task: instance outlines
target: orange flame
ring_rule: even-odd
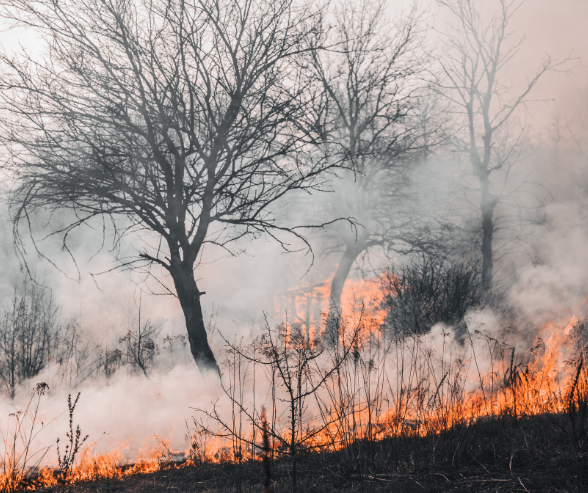
[[[457,425],[491,417],[508,415],[517,418],[537,414],[566,412],[579,398],[573,391],[580,376],[577,330],[580,326],[578,318],[574,316],[557,323],[553,321],[540,328],[535,343],[525,352],[516,354],[515,348],[499,341],[490,334],[469,328],[458,343],[448,330],[396,340],[381,329],[387,313],[381,308],[379,280],[365,282],[347,282],[343,296],[345,317],[357,317],[357,306],[362,305],[358,347],[361,354],[346,370],[353,385],[361,380],[361,385],[346,393],[340,391],[327,416],[318,412],[305,422],[305,426],[319,430],[304,446],[310,449],[318,447],[323,451],[344,449],[355,439],[379,440],[390,437],[438,434]],[[81,455],[79,463],[66,473],[43,467],[29,489],[104,479],[122,479],[128,475],[158,471],[163,467],[181,467],[206,461],[212,463],[262,460],[262,447],[251,445],[261,441],[261,436],[242,434],[240,439],[225,439],[195,434],[190,437],[191,448],[184,452],[172,453],[167,443],[161,442],[160,447],[140,454],[132,465],[125,465],[121,449],[104,454],[94,454],[88,446]],[[286,293],[285,299],[293,304],[293,323],[303,324],[303,340],[310,345],[321,326],[313,313],[315,308],[328,309],[327,282]],[[0,485],[7,491],[15,491],[6,486],[21,484],[24,475],[3,473],[0,477]],[[286,344],[291,343],[291,325],[284,324]],[[584,384],[588,377],[584,369],[581,374]],[[338,394],[333,387],[328,395]],[[277,453],[284,452],[274,446]]]

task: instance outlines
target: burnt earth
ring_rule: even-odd
[[[376,443],[360,441],[337,453],[314,453],[299,457],[297,465],[297,491],[302,492],[513,492],[588,492],[588,464],[583,442],[575,437],[567,415],[542,415],[515,419],[511,415],[459,426],[435,436],[390,438]],[[120,481],[108,480],[44,489],[46,493],[175,492],[208,492],[239,493],[263,491],[264,471],[260,462],[246,462],[241,464],[205,464],[181,468],[169,467],[154,473],[129,476]],[[291,492],[291,466],[288,459],[274,461],[273,472],[276,493]]]

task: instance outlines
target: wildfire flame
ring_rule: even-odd
[[[301,324],[310,334],[317,333],[324,328],[323,315],[328,312],[330,304],[330,289],[332,278],[319,283],[308,284],[276,294],[274,301],[274,311],[278,317],[286,316],[292,323]],[[377,277],[372,279],[364,280],[349,279],[345,282],[341,298],[342,302],[341,318],[354,318],[358,312],[369,313],[371,317],[376,319],[382,324],[387,312],[380,306],[382,302],[381,285],[381,279]]]
[[[580,394],[573,391],[587,379],[581,365],[583,354],[578,338],[579,318],[574,316],[557,322],[553,321],[540,328],[534,344],[524,352],[519,352],[478,327],[469,326],[458,342],[449,329],[438,328],[430,334],[397,340],[386,335],[381,329],[387,313],[381,307],[378,279],[367,282],[351,282],[346,285],[344,296],[344,318],[357,316],[357,304],[362,305],[359,335],[356,343],[362,354],[360,361],[372,384],[381,387],[379,397],[371,401],[365,387],[346,400],[342,398],[329,412],[326,425],[305,444],[306,448],[320,447],[321,451],[341,449],[349,445],[349,430],[352,425],[354,439],[368,438],[374,440],[390,437],[438,434],[459,424],[507,414],[515,418],[546,413],[564,413],[577,403]],[[26,486],[30,489],[105,479],[121,479],[131,474],[155,472],[164,467],[183,467],[204,462],[215,463],[262,459],[264,447],[251,445],[262,441],[260,432],[258,436],[244,434],[240,442],[195,433],[190,436],[190,448],[183,452],[171,452],[165,441],[156,449],[141,453],[131,465],[125,464],[121,449],[99,455],[89,446],[82,452],[79,462],[66,472],[45,468],[40,469],[36,478]],[[293,323],[302,324],[305,337],[297,339],[313,343],[315,331],[322,330],[314,312],[328,308],[327,288],[330,283],[326,282],[285,293],[283,298],[293,306]],[[8,470],[5,462],[4,472],[0,476],[0,486],[5,491],[13,491],[23,484],[23,474]],[[382,373],[385,369],[394,372],[395,383],[389,383],[385,400]],[[290,325],[285,324],[286,344],[290,344]],[[274,451],[281,454],[283,445],[273,442]]]

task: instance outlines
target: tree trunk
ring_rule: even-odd
[[[194,277],[192,269],[182,268],[178,268],[171,272],[178,297],[184,314],[191,352],[196,363],[201,372],[213,370],[220,374],[220,370],[208,342],[207,334],[204,322],[200,299],[201,293],[198,289]]]
[[[341,258],[331,284],[329,303],[329,311],[327,320],[326,335],[332,342],[336,342],[337,336],[336,331],[341,315],[341,299],[344,286],[352,266],[358,256],[365,248],[365,244],[362,240],[354,244],[347,244],[346,248]]]
[[[296,449],[294,443],[291,448],[292,462],[292,493],[296,493],[297,489],[297,474],[296,453]]]
[[[480,178],[481,192],[481,203],[482,225],[482,244],[481,249],[483,262],[482,267],[482,286],[485,292],[489,292],[492,288],[493,274],[493,235],[494,231],[493,220],[493,215],[495,204],[492,196],[489,190],[489,182],[488,178]]]

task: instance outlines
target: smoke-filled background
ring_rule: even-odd
[[[191,357],[185,337],[185,323],[178,300],[172,296],[165,296],[159,284],[143,273],[114,268],[114,257],[125,259],[135,252],[146,238],[141,231],[110,251],[108,228],[104,247],[102,225],[99,221],[74,231],[68,241],[69,251],[63,250],[60,238],[48,234],[69,216],[34,217],[31,228],[36,244],[24,232],[18,255],[14,242],[9,196],[14,185],[10,176],[4,176],[1,193],[1,234],[0,303],[10,312],[13,299],[36,289],[52,301],[57,325],[67,337],[78,337],[88,354],[85,363],[87,378],[67,379],[65,369],[51,361],[33,378],[18,385],[12,399],[3,390],[0,412],[3,420],[27,401],[35,384],[44,380],[50,387],[41,407],[45,422],[51,421],[38,438],[39,442],[50,446],[57,436],[64,436],[67,425],[67,395],[82,392],[75,419],[99,451],[127,445],[129,458],[154,435],[171,440],[172,448],[185,448],[184,435],[196,408],[203,408],[221,396],[216,379],[202,376]],[[585,34],[588,5],[581,0],[556,3],[546,0],[526,2],[513,16],[512,31],[525,39],[504,83],[515,93],[521,92],[546,56],[567,62],[542,76],[512,125],[525,129],[525,140],[511,182],[529,184],[517,204],[507,202],[500,214],[506,217],[528,207],[527,222],[516,223],[497,238],[495,273],[522,345],[530,343],[541,326],[550,321],[560,322],[585,316],[588,274],[588,72],[588,45]],[[313,252],[293,238],[289,254],[267,235],[240,240],[231,253],[213,246],[204,249],[195,272],[200,288],[213,351],[221,361],[224,340],[252,339],[263,329],[266,317],[270,326],[287,319],[296,321],[284,299],[295,289],[331,281],[341,257],[328,249],[333,231],[357,232],[346,222],[305,233]],[[448,241],[460,239],[459,256],[476,250],[476,240],[470,237],[476,226],[475,204],[464,193],[471,167],[463,153],[455,150],[450,139],[440,139],[439,145],[432,147],[426,158],[410,165],[411,206],[424,220],[446,221]],[[319,209],[325,220],[350,215],[336,206],[354,182],[348,175],[345,179],[333,179],[333,192],[301,195],[274,212],[285,221],[298,225]],[[413,257],[395,251],[384,253],[376,248],[367,256],[358,257],[351,268],[343,302],[364,279],[377,277],[385,267],[408,265]],[[418,5],[423,27],[422,52],[434,60],[443,55],[438,48],[452,19],[446,9],[434,2]],[[108,355],[117,350],[123,353],[140,324],[150,328],[155,347],[145,370],[122,360],[112,371],[92,371],[92,365],[108,365]],[[470,313],[471,322],[499,333],[503,328],[501,318],[487,309]],[[3,31],[0,39],[5,48],[27,41],[25,31]],[[388,1],[387,10],[392,20],[411,9],[409,2]],[[433,60],[426,69],[433,72],[440,69]],[[29,272],[35,277],[24,287]],[[451,136],[451,121],[444,131]],[[171,279],[162,277],[169,288]]]

